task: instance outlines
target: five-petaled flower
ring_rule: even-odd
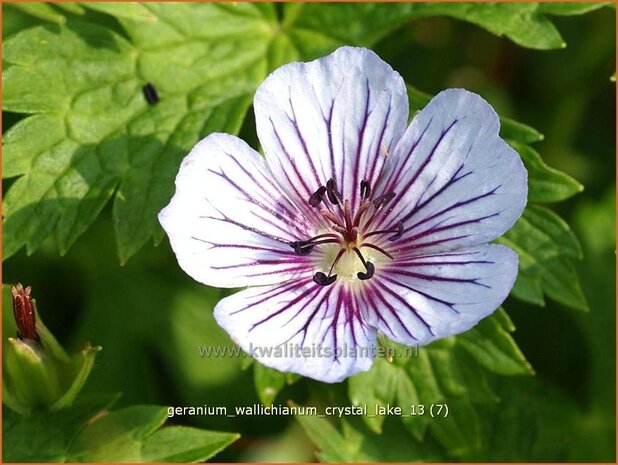
[[[250,287],[218,302],[214,318],[245,351],[250,351],[265,365],[333,383],[371,367],[378,331],[400,344],[421,345],[468,330],[503,303],[517,275],[518,256],[506,246],[487,244],[508,230],[523,212],[527,195],[527,173],[517,153],[499,137],[499,119],[489,104],[476,94],[455,88],[440,92],[407,126],[408,102],[402,77],[369,49],[342,47],[326,57],[307,63],[289,63],[274,71],[257,90],[254,101],[257,130],[265,158],[234,136],[215,132],[199,142],[182,162],[176,181],[176,194],[159,216],[181,267],[196,280],[215,287]],[[310,350],[273,350],[284,346]]]

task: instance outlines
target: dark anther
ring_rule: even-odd
[[[373,203],[376,208],[379,208],[385,205],[393,199],[396,195],[393,191],[390,192],[382,195],[378,197],[373,200]]]
[[[400,238],[402,235],[404,231],[404,227],[402,222],[398,222],[396,226],[397,230],[397,232],[393,235],[388,238],[388,240],[393,241],[394,241]]]
[[[324,197],[324,195],[326,191],[326,187],[322,186],[319,189],[311,195],[308,201],[309,205],[312,207],[316,207],[320,204]]]
[[[142,89],[145,98],[150,105],[154,105],[155,104],[159,101],[159,97],[156,89],[153,84],[149,83],[145,84]]]
[[[329,200],[333,205],[337,205],[340,203],[341,195],[337,190],[336,184],[334,180],[335,179],[331,179],[327,181],[326,188],[326,192]]]
[[[360,183],[360,190],[361,198],[364,199],[368,199],[371,195],[371,188],[369,182],[366,180],[362,180]]]
[[[313,247],[313,245],[300,241],[293,241],[295,242],[290,242],[289,244],[294,250],[297,254],[302,256],[307,255],[312,251]]]
[[[375,272],[375,267],[371,262],[367,261],[364,263],[366,268],[366,272],[358,272],[357,275],[358,279],[363,280],[367,280],[373,277],[373,276]]]
[[[322,272],[316,272],[313,277],[313,281],[317,284],[323,286],[327,286],[332,284],[336,281],[337,277],[337,275],[333,275],[329,276]]]

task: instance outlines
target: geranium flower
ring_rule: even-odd
[[[523,212],[527,195],[527,174],[517,153],[499,137],[499,119],[489,104],[477,95],[462,89],[449,89],[438,94],[407,126],[408,101],[402,77],[369,49],[344,47],[327,56],[308,63],[289,63],[274,71],[257,90],[254,101],[257,130],[265,158],[235,136],[215,132],[199,142],[182,162],[176,181],[176,194],[159,216],[181,267],[196,280],[207,285],[227,288],[250,287],[220,301],[214,310],[216,320],[242,348],[267,366],[328,382],[338,382],[355,373],[368,370],[373,362],[378,331],[399,344],[421,345],[468,330],[502,303],[516,280],[518,256],[506,246],[487,244],[508,230]]]

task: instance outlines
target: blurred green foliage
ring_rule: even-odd
[[[322,418],[300,417],[301,429],[294,419],[281,417],[188,417],[171,420],[180,424],[242,433],[242,439],[217,456],[217,460],[312,460],[317,446],[320,460],[359,461],[389,460],[572,461],[615,461],[615,84],[609,80],[615,71],[615,11],[605,8],[575,17],[559,17],[595,9],[599,5],[529,4],[529,11],[508,12],[511,6],[492,6],[503,19],[476,12],[475,25],[445,17],[432,17],[424,8],[461,19],[463,5],[392,5],[379,16],[366,5],[343,5],[349,14],[327,15],[320,4],[273,6],[272,21],[283,18],[283,29],[293,22],[297,27],[277,39],[284,42],[264,57],[266,63],[252,79],[258,84],[260,73],[292,58],[317,56],[343,43],[368,44],[415,88],[434,94],[446,87],[463,87],[483,95],[501,114],[526,123],[546,135],[543,140],[527,133],[543,160],[530,153],[530,159],[541,172],[543,161],[574,179],[553,173],[565,192],[560,199],[550,199],[542,189],[536,193],[539,204],[564,199],[580,190],[576,180],[585,186],[583,193],[552,207],[573,227],[581,242],[581,252],[557,219],[553,230],[561,234],[561,248],[531,255],[541,267],[565,254],[584,258],[568,266],[581,277],[582,289],[554,282],[541,284],[549,299],[530,282],[526,300],[545,305],[545,309],[511,298],[504,305],[517,328],[513,337],[536,372],[536,377],[500,377],[489,373],[483,385],[496,399],[473,407],[474,423],[463,423],[459,429],[480,441],[467,451],[445,451],[439,444],[456,437],[456,432],[436,428],[420,442],[398,419],[388,418],[378,427],[353,417],[334,423]],[[30,228],[38,234],[28,256],[22,248],[4,262],[4,282],[21,282],[34,286],[43,318],[64,345],[74,350],[87,339],[104,346],[85,390],[94,393],[123,393],[118,406],[152,403],[163,405],[219,405],[231,407],[265,401],[323,405],[349,405],[353,383],[331,386],[251,367],[242,358],[200,358],[199,345],[234,345],[212,318],[212,308],[225,292],[196,284],[180,270],[165,239],[157,248],[148,243],[155,219],[133,220],[140,240],[127,240],[124,257],[135,254],[122,268],[117,262],[118,208],[105,203],[118,186],[107,179],[85,223],[60,240],[61,257],[46,220],[59,221],[54,210]],[[104,12],[124,16],[120,19],[101,12],[102,4],[78,9],[37,6],[33,12],[3,6],[3,38],[8,39],[27,27],[44,24],[39,33],[45,35],[58,23],[93,22],[117,34],[119,47],[132,47],[124,27],[130,21],[139,32],[150,28],[149,17],[140,7]],[[240,128],[240,136],[257,148],[253,115],[231,114],[230,130]],[[176,157],[195,141],[205,122],[187,122],[190,128],[172,148]],[[9,111],[3,113],[4,131],[23,121],[23,117]],[[544,239],[529,231],[512,231],[538,247]],[[484,30],[483,26],[520,44],[544,50],[528,50]],[[12,233],[19,244],[27,242],[23,228]],[[590,313],[575,312],[566,307],[583,307],[587,301]],[[251,100],[249,92],[237,102],[245,109]],[[134,192],[140,191],[139,179],[123,178],[121,182],[137,182]],[[3,182],[3,193],[16,182],[11,178]],[[165,177],[176,175],[171,160]],[[461,403],[449,395],[455,410]],[[24,171],[17,164],[15,175]],[[75,25],[67,33],[81,30]],[[85,151],[95,150],[88,142]]]

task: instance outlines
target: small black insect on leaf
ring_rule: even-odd
[[[147,84],[143,86],[143,93],[145,98],[150,105],[154,105],[155,104],[159,101],[159,97],[156,89],[153,84],[149,83],[147,83]]]

